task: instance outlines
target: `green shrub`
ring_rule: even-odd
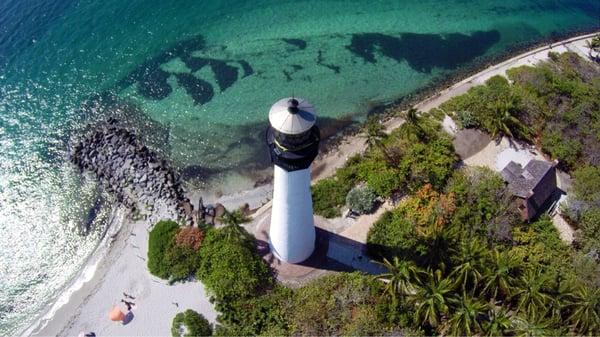
[[[443,110],[442,110],[438,108],[434,108],[429,111],[428,114],[432,116],[435,120],[440,121],[440,122],[444,120],[446,115]]]
[[[497,173],[486,167],[468,167],[454,172],[445,189],[446,193],[453,193],[455,200],[455,209],[452,221],[464,233],[476,233],[480,235],[488,235],[500,241],[509,240],[512,225],[519,221],[518,217],[511,202],[511,198],[505,187],[502,177]]]
[[[409,186],[410,190],[415,190],[428,183],[438,190],[444,187],[446,181],[452,173],[453,168],[457,161],[457,158],[452,143],[448,137],[441,136],[428,143],[415,143],[410,146],[399,165],[401,170],[407,171]]]
[[[173,337],[185,337],[208,336],[212,336],[212,328],[210,323],[200,314],[193,310],[189,309],[182,313],[178,313],[174,318],[172,322],[171,333]]]
[[[584,252],[594,251],[600,254],[600,207],[596,207],[591,209],[584,212],[580,221],[579,226],[580,233],[578,237],[578,242],[579,240],[582,247]]]
[[[234,237],[226,227],[222,229],[213,229],[208,231],[200,249],[201,262],[197,272],[197,278],[203,282],[209,292],[219,301],[227,301],[233,299],[239,299],[251,296],[255,296],[262,290],[272,285],[273,281],[265,262],[258,254],[256,250],[256,243],[253,237],[247,234]],[[240,230],[245,232],[244,228],[239,227]]]
[[[232,336],[253,336],[258,335],[279,336],[290,335],[289,328],[289,316],[286,312],[292,307],[294,299],[294,290],[282,286],[275,286],[272,290],[258,296],[239,299],[232,299],[226,302],[222,302],[218,304],[220,312],[219,320],[220,324],[215,331],[215,335]]]
[[[586,202],[600,202],[600,167],[596,166],[586,166],[577,169],[573,173],[573,188],[576,199]]]
[[[460,124],[463,128],[475,128],[479,126],[479,124],[476,118],[472,112],[468,111],[459,111],[458,113],[457,111],[458,120]]]
[[[150,233],[148,246],[148,263],[147,263],[149,271],[154,275],[164,279],[168,279],[170,274],[170,265],[168,261],[166,261],[165,256],[167,252],[173,245],[173,241],[179,227],[177,223],[173,221],[161,221],[156,223]]]
[[[195,273],[200,261],[200,252],[187,245],[179,245],[175,242],[176,237],[181,231],[181,227],[176,223],[172,221],[161,221],[154,225],[149,237],[148,260],[148,266],[150,273],[163,279],[167,279],[171,283],[178,281],[187,279]]]
[[[313,208],[315,213],[327,218],[333,218],[341,215],[341,209],[345,202],[345,197],[352,186],[338,180],[335,176],[321,180],[312,186],[312,192]]]
[[[328,275],[315,280],[296,290],[294,301],[287,314],[289,318],[289,324],[291,328],[290,335],[380,335],[384,333],[388,327],[385,321],[377,315],[377,311],[373,309],[380,300],[380,284],[370,277],[357,273],[339,273]]]
[[[365,181],[368,187],[374,191],[376,195],[386,198],[390,197],[393,193],[403,188],[405,180],[397,169],[389,168],[387,167],[377,171],[370,171],[366,176]]]
[[[360,185],[353,188],[348,194],[346,198],[346,202],[350,209],[360,214],[370,213],[373,209],[376,200],[376,196],[374,192],[370,187]]]
[[[548,56],[552,61],[556,61],[555,62],[559,60],[559,53],[551,51],[548,52]]]
[[[401,256],[404,257],[414,255],[416,246],[418,241],[414,225],[410,222],[398,211],[386,211],[369,230],[367,238],[367,248],[369,255],[380,260],[383,257]]]
[[[178,281],[184,280],[194,275],[199,265],[201,258],[199,252],[192,249],[193,248],[180,246],[173,244],[167,250],[163,258],[163,262],[168,273],[167,277],[171,283]]]
[[[571,169],[578,161],[582,150],[582,144],[575,139],[565,139],[558,131],[551,132],[545,131],[542,135],[541,140],[541,144],[544,150],[554,158],[559,160],[562,164],[561,165]]]

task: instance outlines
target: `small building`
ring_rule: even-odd
[[[519,164],[511,161],[501,172],[511,194],[516,197],[519,211],[523,220],[529,221],[537,216],[545,207],[557,190],[556,166],[557,162],[551,162],[540,160],[530,160],[524,168]]]

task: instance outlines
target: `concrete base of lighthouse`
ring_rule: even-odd
[[[275,165],[274,170],[274,189],[272,203],[271,221],[269,233],[269,243],[272,251],[280,260],[290,263],[299,263],[309,258],[314,251],[316,238],[313,215],[312,200],[310,189],[310,168],[289,172]]]
[[[332,262],[327,257],[329,242],[330,232],[319,227],[319,218],[314,218],[316,235],[314,251],[309,258],[299,263],[289,263],[281,259],[278,255],[273,252],[269,237],[271,218],[271,211],[260,214],[256,220],[255,229],[257,244],[257,248],[259,253],[271,267],[278,280],[289,286],[301,284],[305,281],[315,278],[331,270],[339,270],[328,265]]]

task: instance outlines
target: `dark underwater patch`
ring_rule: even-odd
[[[238,61],[242,67],[244,73],[243,77],[246,77],[252,75],[254,72],[253,68],[252,68],[248,62],[244,60],[239,60],[241,61]]]
[[[350,51],[367,62],[376,63],[375,54],[377,53],[393,59],[399,62],[406,60],[413,69],[422,72],[430,72],[432,68],[437,67],[448,69],[453,69],[482,55],[494,44],[500,40],[500,33],[496,30],[489,31],[478,31],[468,35],[458,33],[446,34],[431,34],[403,33],[397,36],[375,33],[369,33],[353,34],[351,44],[347,46]]]
[[[204,66],[209,65],[214,73],[217,82],[221,90],[224,91],[236,82],[238,77],[238,68],[233,66],[228,65],[225,61],[215,59],[198,57],[187,57],[182,59],[186,66],[191,69],[192,72],[195,72],[203,68]],[[249,71],[252,71],[251,67]]]
[[[175,74],[178,84],[183,87],[186,91],[193,99],[196,104],[204,104],[210,101],[214,95],[213,89],[210,83],[198,78],[191,74],[184,73],[180,74]]]
[[[334,73],[339,74],[340,72],[340,67],[335,65],[329,64],[321,64],[324,66],[334,71]]]
[[[144,97],[149,99],[160,100],[166,98],[172,91],[172,87],[166,82],[170,74],[158,68],[153,69],[148,69],[148,72],[144,73],[138,80],[138,84],[137,89],[140,94]]]
[[[195,72],[199,70],[209,63],[209,59],[198,57],[184,57],[186,58],[182,58],[182,60],[191,71],[191,72]]]
[[[334,73],[339,74],[340,72],[341,67],[333,64],[327,64],[323,62],[324,60],[322,50],[319,50],[318,53],[316,62],[317,64],[318,65],[326,67],[334,71]]]
[[[186,59],[190,58],[190,54],[194,51],[203,49],[205,46],[204,38],[200,35],[195,37],[185,40],[176,43],[159,54],[149,59],[138,66],[131,72],[117,83],[116,88],[123,89],[133,84],[138,81],[141,81],[160,67],[161,64],[166,63],[172,59],[178,57],[185,61]]]
[[[164,52],[163,54],[171,56],[170,58],[179,57],[190,54],[194,51],[201,50],[205,48],[205,42],[203,36],[199,35],[198,36],[178,42],[172,47]]]
[[[221,90],[224,91],[236,82],[238,77],[238,68],[230,65],[223,61],[215,59],[210,59],[209,63],[215,75],[216,80]]]
[[[192,56],[192,52],[204,49],[205,45],[203,36],[198,36],[193,38],[179,42],[143,63],[117,83],[117,89],[122,90],[137,83],[137,92],[145,98],[157,100],[165,98],[173,91],[166,79],[172,74],[162,70],[160,66],[175,58],[179,57],[193,73],[206,66],[210,66],[215,75],[216,81],[222,92],[237,82],[239,71],[238,67],[232,66],[225,61],[210,58],[196,57]],[[189,74],[174,74],[178,82],[192,97],[197,104],[204,104],[212,99],[214,92],[212,86],[207,82],[199,79]],[[246,60],[230,62],[239,62],[244,72],[244,77],[249,76],[255,72]]]
[[[283,38],[282,40],[287,43],[298,48],[298,49],[303,50],[307,47],[307,42],[304,40],[300,39],[296,39],[292,38],[292,39],[287,38]]]
[[[292,64],[287,66],[291,67],[291,71],[286,70],[288,69],[283,69],[282,71],[288,82],[292,81],[293,79],[292,75],[301,70],[305,68],[304,67],[300,65],[294,64]]]

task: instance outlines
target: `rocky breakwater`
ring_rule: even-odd
[[[185,196],[177,173],[169,167],[168,163],[147,147],[139,140],[135,133],[120,126],[116,120],[111,120],[94,125],[81,139],[77,140],[73,146],[71,154],[71,161],[83,171],[91,172],[98,180],[105,190],[113,195],[120,204],[131,209],[132,213],[149,216],[151,220],[156,220],[168,218],[182,220],[189,225],[194,225],[192,216],[193,206]]]

